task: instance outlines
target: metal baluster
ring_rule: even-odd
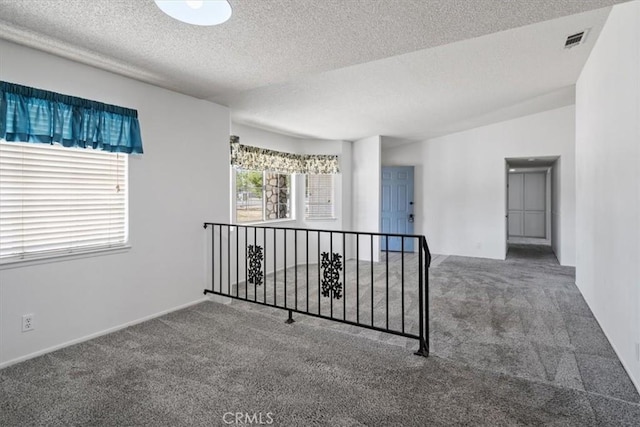
[[[287,307],[287,229],[283,229],[284,235],[284,306]]]
[[[228,251],[227,250],[228,266],[228,290],[227,295],[231,295],[230,289],[231,285],[231,259],[230,261],[231,253],[231,246],[230,239],[231,241],[230,234],[230,227],[231,226],[227,225],[227,239],[228,243],[227,247]]]
[[[248,300],[248,227],[244,226],[245,232],[245,239],[244,243],[245,249],[245,281],[244,279],[245,285],[245,300]]]
[[[264,273],[263,294],[263,302],[266,303],[266,298],[267,278],[267,251],[266,253],[267,245],[267,241],[266,228],[263,228],[263,234],[264,256]]]
[[[320,235],[320,231],[317,232],[318,248],[318,254],[317,252],[318,258],[317,270],[318,282],[318,314],[321,315],[321,300],[320,281],[321,283],[320,274],[320,269],[321,261],[320,259],[321,255],[320,250],[321,252],[321,244],[320,239],[321,239]]]
[[[359,241],[360,235],[356,233],[355,235],[356,237],[356,306],[357,304],[356,313],[356,322],[359,323]]]
[[[346,255],[346,233],[342,233],[342,246],[343,268],[343,320],[346,320],[346,283],[347,285],[346,276],[346,264],[347,260]]]
[[[422,247],[419,246],[419,263],[418,267],[419,275],[419,342],[420,341],[418,350],[415,354],[423,356],[427,355],[426,353],[424,337],[424,323],[423,282],[423,258]]]
[[[213,224],[211,228],[212,248],[212,273],[211,278],[212,276],[211,291],[215,293],[215,227]]]
[[[389,327],[389,239],[387,234],[385,237],[385,247],[386,251],[385,255],[386,261],[386,329],[390,328]]]
[[[306,311],[309,312],[309,232],[310,231],[306,230],[306,296],[307,300],[306,305]]]
[[[371,276],[371,326],[374,326],[374,260],[373,256],[374,252],[373,248],[374,246],[374,236],[370,235],[370,254]]]
[[[219,259],[219,263],[220,267],[219,272],[220,281],[219,286],[220,294],[222,294],[222,225],[219,225]]]
[[[404,277],[405,273],[404,266],[404,236],[401,239],[401,295],[402,329],[402,333],[406,332],[405,331],[405,317],[404,288]]]
[[[273,231],[273,256],[274,264],[273,262],[274,270],[274,298],[274,306],[277,306],[277,258],[276,254],[277,242],[276,228],[274,228]]]
[[[428,257],[425,263],[425,321],[425,346],[426,354],[428,357],[429,351],[429,339],[430,335],[429,318],[429,270],[431,261],[431,257],[426,240],[427,239],[423,237],[421,240],[424,246],[425,252],[427,253]]]
[[[240,234],[238,225],[235,227],[236,235],[236,297],[239,297],[239,234]]]
[[[330,251],[329,253],[330,261],[333,261],[333,232],[330,232]],[[330,317],[333,318],[333,291],[332,289],[329,296],[330,298]]]
[[[298,235],[298,229],[294,230],[294,270],[295,278],[294,282],[295,286],[295,308],[297,311],[298,307],[298,297],[297,293],[298,285],[298,270],[297,265],[298,255],[297,257],[298,249],[297,239]]]
[[[254,285],[254,301],[257,301],[257,277],[254,277],[254,281],[253,279]],[[254,227],[254,251],[257,251],[257,229],[258,228]],[[256,276],[258,272],[256,270],[255,274]]]

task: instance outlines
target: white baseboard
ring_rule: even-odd
[[[205,301],[211,301],[207,296],[191,302],[178,306],[150,315],[101,331],[75,339],[50,347],[4,362],[0,363],[0,369],[46,354],[66,347],[90,340],[141,323],[164,315],[182,309],[198,304]]]
[[[208,300],[217,303],[227,305],[231,303],[232,299],[227,297],[216,295],[209,295]]]

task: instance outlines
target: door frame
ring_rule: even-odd
[[[514,169],[518,172],[546,172],[545,199],[546,206],[545,211],[545,239],[541,239],[541,244],[554,246],[553,237],[555,233],[553,229],[553,211],[556,207],[554,205],[554,194],[559,191],[559,188],[555,188],[555,184],[552,178],[554,173],[558,168],[560,156],[557,155],[553,156],[546,156],[515,158],[505,158],[504,169],[504,234],[505,249],[504,256],[505,260],[509,249],[509,230],[508,226],[509,198],[509,176],[510,170]],[[562,183],[558,181],[558,187]]]

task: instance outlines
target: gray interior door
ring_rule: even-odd
[[[524,173],[524,237],[535,237],[546,238],[546,214],[545,210],[546,206],[546,173]]]
[[[508,201],[508,218],[509,236],[520,237],[527,237],[546,238],[546,174],[543,172],[529,172],[525,173],[509,173]]]
[[[524,236],[524,200],[523,173],[509,173],[508,192],[508,220],[509,236]]]

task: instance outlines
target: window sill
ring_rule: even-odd
[[[333,222],[338,220],[338,218],[336,217],[329,217],[325,218],[305,218],[304,221],[307,222]]]
[[[241,223],[237,223],[234,225],[243,226],[267,226],[271,224],[296,223],[298,221],[296,219],[288,218],[286,219],[281,219],[264,221],[252,222]]]
[[[0,270],[25,267],[44,264],[101,256],[122,253],[129,251],[132,247],[127,244],[122,244],[124,245],[102,248],[88,249],[83,251],[75,252],[60,253],[44,254],[37,256],[36,255],[25,258],[13,258],[0,261]]]

